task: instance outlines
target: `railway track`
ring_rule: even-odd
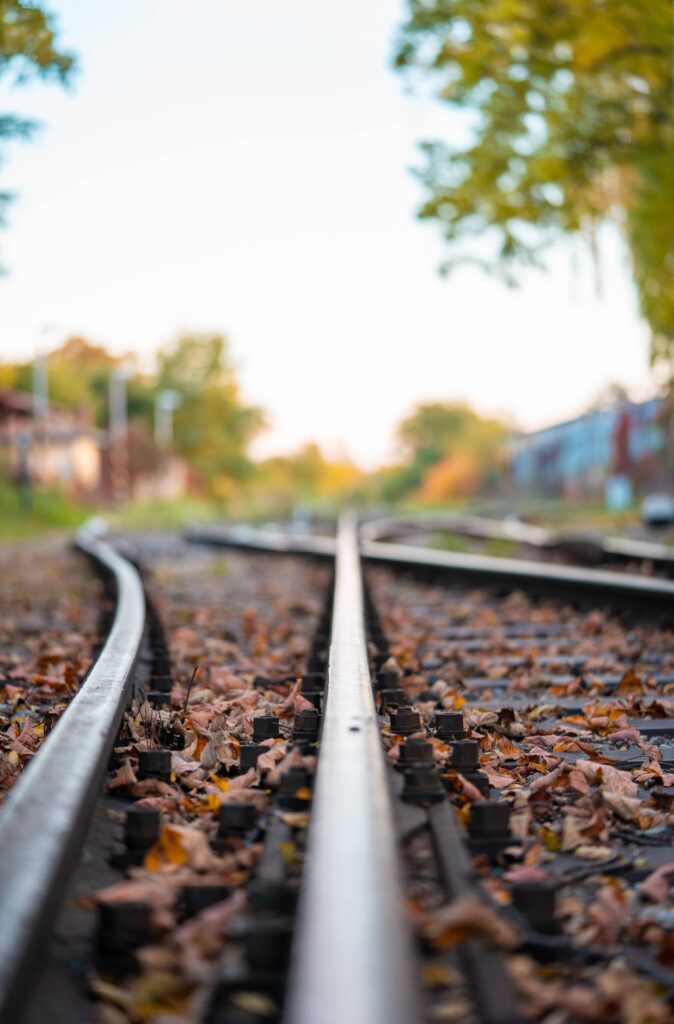
[[[245,529],[191,531],[192,550],[136,543],[129,560],[89,532],[78,543],[116,576],[118,601],[112,631],[84,686],[7,801],[0,818],[1,1020],[60,1021],[166,1021],[400,1024],[433,1019],[485,1024],[664,1021],[672,1019],[674,919],[667,878],[674,869],[671,810],[674,787],[674,637],[670,628],[674,582],[532,562],[436,552],[358,539],[355,520],[345,519],[335,539],[291,537]],[[60,1007],[44,1001],[62,982],[69,994]],[[247,551],[223,556],[203,553],[218,546]]]
[[[362,525],[362,538],[367,541],[398,541],[435,546],[450,545],[470,552],[539,560],[569,565],[578,564],[596,567],[601,566],[612,570],[670,577],[674,576],[674,547],[657,541],[606,535],[597,531],[577,530],[555,530],[541,527],[512,518],[496,519],[473,515],[442,513],[420,513],[412,515],[369,520]]]

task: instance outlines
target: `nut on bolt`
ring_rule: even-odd
[[[293,728],[293,739],[311,742],[317,740],[320,727],[321,717],[318,711],[314,708],[297,712],[294,717]]]
[[[171,751],[162,749],[139,750],[138,779],[153,778],[162,781],[169,782],[171,777]]]
[[[224,804],[219,808],[218,827],[218,834],[222,836],[245,833],[257,825],[257,808],[252,802],[237,803]]]
[[[433,748],[431,744],[421,737],[410,737],[407,741],[398,748],[399,752],[398,759],[396,767],[402,770],[413,767],[434,765]]]
[[[404,783],[402,793],[402,799],[408,802],[438,802],[443,800],[445,796],[445,791],[439,776],[432,765],[421,764],[404,770]]]
[[[276,738],[280,736],[279,721],[275,716],[258,716],[253,719],[253,742],[259,742],[271,738]]]
[[[477,770],[479,766],[479,745],[478,741],[472,740],[458,740],[450,743],[450,753],[449,766],[453,769],[465,773],[466,771],[473,772]]]
[[[144,807],[132,807],[126,813],[124,833],[124,841],[127,849],[144,853],[156,843],[159,837],[161,815],[158,808]]]
[[[254,743],[240,743],[239,760],[240,771],[244,772],[256,766],[259,756],[269,750],[264,744]]]
[[[450,741],[457,741],[465,739],[464,719],[462,712],[445,712],[436,712],[433,720],[433,724],[438,738]]]
[[[290,810],[301,810],[307,807],[308,796],[301,791],[310,790],[312,779],[310,771],[304,765],[296,765],[287,769],[281,777],[277,798],[280,807]]]
[[[514,883],[511,887],[513,905],[525,918],[531,928],[542,933],[553,934],[560,931],[560,926],[556,918],[556,889],[553,883],[544,881],[538,882]]]
[[[231,894],[231,887],[224,885],[190,884],[183,887],[182,894],[183,915],[186,919],[192,917],[211,906],[228,899]]]
[[[96,937],[98,954],[104,958],[120,959],[119,967],[128,967],[127,960],[132,950],[150,941],[153,936],[152,910],[149,904],[143,901],[122,901],[113,903],[103,903],[98,906],[98,919]]]
[[[399,735],[408,735],[421,730],[421,718],[419,713],[410,707],[402,707],[390,714],[390,723],[391,731]]]
[[[511,808],[509,803],[503,800],[484,800],[474,802],[471,806],[470,817],[468,825],[469,843],[471,850],[493,856],[510,844],[511,840],[509,824]]]
[[[380,710],[383,712],[386,708],[391,707],[395,708],[409,704],[409,700],[401,687],[383,689],[379,691],[380,697]]]

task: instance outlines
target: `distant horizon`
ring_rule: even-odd
[[[574,417],[610,382],[620,383],[638,397],[658,388],[647,361],[648,331],[640,317],[624,246],[615,227],[600,231],[603,295],[597,295],[592,257],[577,239],[563,242],[549,252],[549,273],[525,272],[518,291],[467,267],[445,280],[436,271],[447,253],[435,227],[415,221],[422,191],[409,169],[419,162],[417,142],[432,136],[457,137],[462,127],[436,103],[406,95],[403,83],[390,69],[393,36],[403,8],[399,0],[363,6],[346,0],[330,20],[308,0],[292,0],[282,8],[267,0],[253,10],[240,0],[118,0],[113,11],[81,0],[51,0],[65,45],[80,54],[81,69],[70,91],[37,82],[13,91],[5,104],[11,111],[43,121],[35,143],[14,145],[0,172],[0,187],[19,193],[0,238],[0,259],[10,272],[0,280],[0,359],[29,358],[42,348],[76,333],[117,353],[132,349],[143,359],[186,329],[227,334],[246,400],[267,410],[272,427],[254,446],[259,454],[283,453],[314,440],[327,452],[345,450],[358,465],[371,466],[392,460],[394,425],[421,401],[464,401],[484,415],[505,417],[526,431]]]
[[[543,422],[537,426],[523,428],[506,415],[500,414],[496,411],[481,410],[472,403],[445,397],[432,397],[409,407],[399,419],[405,418],[418,404],[433,404],[437,402],[448,404],[466,404],[481,416],[498,420],[514,434],[526,436],[564,426],[596,411],[610,407],[602,394],[597,394],[594,400],[574,414],[558,419]],[[391,452],[387,458],[375,464],[363,465],[347,451],[321,444],[316,438],[307,437],[292,448],[256,452],[269,429],[264,427],[259,436],[251,444],[251,458],[256,461],[277,457],[292,456],[308,445],[318,445],[324,457],[336,461],[348,461],[361,471],[367,473],[393,464],[396,459],[393,436],[391,442]],[[663,386],[656,381],[654,376],[651,387],[638,394],[626,389],[628,402],[638,405],[658,398]],[[159,349],[145,361],[142,373],[153,374]],[[73,334],[45,350],[36,354],[48,357],[53,351],[72,338],[83,336],[79,334]],[[0,365],[20,361],[16,356],[15,359],[0,358]],[[126,356],[136,358],[133,352],[112,353],[122,358]],[[88,339],[84,339],[92,344],[100,344]]]

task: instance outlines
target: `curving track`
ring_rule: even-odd
[[[674,919],[667,878],[674,865],[672,838],[674,641],[670,623],[674,586],[670,581],[521,561],[433,552],[358,538],[354,519],[343,520],[337,538],[300,538],[245,528],[190,531],[190,541],[255,551],[221,586],[216,574],[192,607],[202,568],[180,583],[171,604],[152,583],[146,623],[142,580],[130,562],[88,530],[77,543],[115,575],[118,606],[111,634],[82,689],[11,795],[0,815],[1,1020],[36,1019],[28,985],[99,795],[109,753],[115,747],[116,808],[162,809],[159,831],[138,857],[117,857],[117,875],[136,894],[151,882],[164,913],[135,935],[127,917],[138,903],[99,901],[99,938],[86,981],[110,1020],[201,1020],[214,1024],[283,1020],[284,1024],[389,1024],[438,1019],[483,1024],[667,1021],[672,1015]],[[133,1003],[139,984],[156,980],[158,962],[174,966],[172,995]],[[211,628],[206,681],[193,687],[186,674],[205,623]],[[275,627],[285,578],[326,608],[312,619],[295,596]],[[161,752],[169,767],[164,782],[138,786],[136,770]],[[190,828],[200,833],[199,857],[171,862],[170,838],[186,840]],[[199,978],[172,959],[188,937],[200,949]],[[51,1007],[55,1024],[94,1020],[95,1009],[84,1000],[77,1012]],[[273,553],[272,588],[253,614],[235,605],[253,600]],[[313,575],[282,574],[302,558],[319,567]],[[244,659],[222,668],[240,641],[247,645]],[[168,698],[146,693],[166,678]],[[214,619],[219,594],[233,607]],[[120,737],[115,737],[126,703],[134,698]],[[138,679],[137,661],[150,663],[149,679]],[[327,590],[326,568],[334,564],[335,585]]]

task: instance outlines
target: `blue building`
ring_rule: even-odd
[[[513,439],[510,448],[511,475],[517,491],[525,493],[586,497],[600,496],[608,478],[617,473],[626,474],[637,485],[655,471],[659,455],[663,449],[665,435],[662,423],[664,407],[662,399],[654,398],[642,403],[620,402],[610,407],[594,410],[576,418]]]

